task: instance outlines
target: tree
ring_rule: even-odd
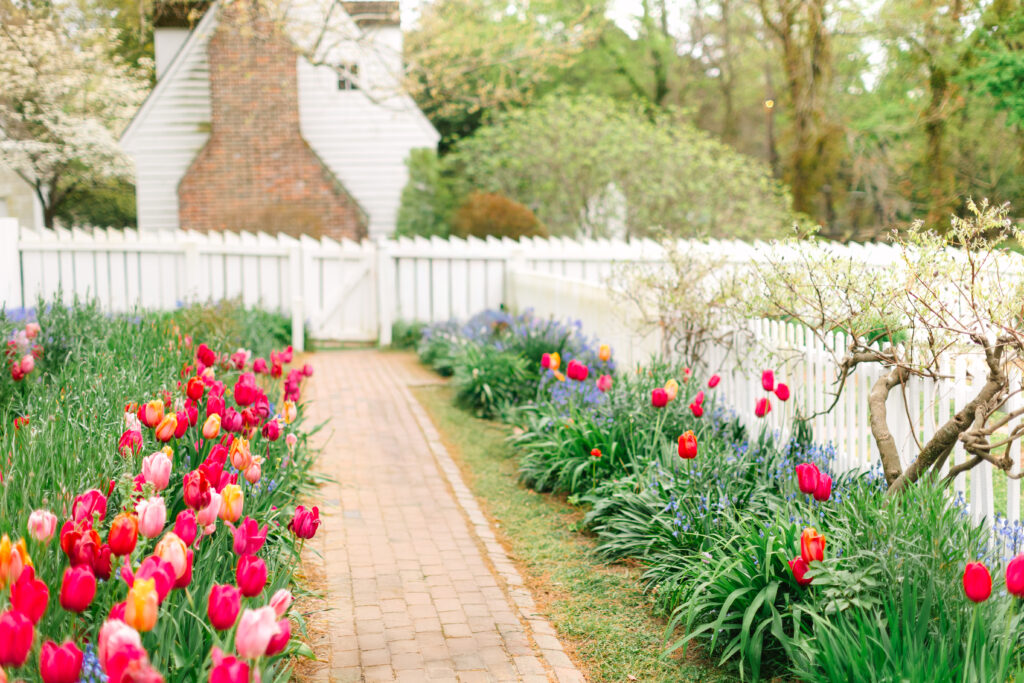
[[[109,31],[91,29],[78,32],[72,39],[53,18],[29,18],[18,23],[6,22],[0,27],[0,111],[0,162],[10,167],[33,188],[42,205],[45,225],[50,228],[71,192],[112,179],[131,179],[131,164],[119,147],[117,136],[145,97],[147,83],[143,74],[120,59],[109,55],[106,47],[114,39]]]
[[[985,461],[1009,473],[1013,463],[1004,447],[1024,436],[1024,426],[1005,432],[1004,427],[1024,412],[1007,408],[1007,400],[1023,391],[1019,369],[1024,355],[1024,329],[1020,328],[1024,293],[1020,256],[1001,247],[1008,239],[1021,239],[1022,231],[1007,220],[1008,207],[968,202],[969,218],[953,217],[949,230],[940,234],[917,223],[903,235],[893,234],[899,253],[899,263],[881,267],[839,256],[820,243],[793,242],[767,256],[764,262],[756,265],[755,287],[761,292],[747,310],[752,315],[789,319],[805,325],[822,343],[838,330],[846,336],[846,353],[835,357],[837,402],[852,374],[871,365],[883,369],[865,399],[870,407],[870,428],[892,494],[928,475],[940,476],[956,444],[962,442],[970,459],[947,470],[946,481]],[[893,436],[886,404],[890,394],[901,390],[912,377],[935,379],[942,377],[952,357],[974,356],[984,360],[984,377],[976,377],[970,386],[971,400],[924,439],[914,453],[901,452]]]
[[[412,149],[406,163],[409,170],[409,178],[402,192],[401,199],[396,221],[396,236],[447,236],[450,232],[451,216],[457,205],[457,200],[452,185],[452,180],[447,177],[443,164],[434,149]]]

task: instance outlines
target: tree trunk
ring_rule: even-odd
[[[929,86],[930,95],[925,114],[926,153],[926,165],[930,198],[928,218],[929,224],[937,227],[946,224],[949,216],[955,207],[953,187],[954,182],[946,148],[946,106],[949,94],[949,77],[945,70],[933,64],[930,69]]]
[[[892,389],[904,383],[910,374],[904,368],[894,368],[876,381],[869,393],[870,428],[880,455],[884,474],[887,482],[890,487],[900,478],[903,473],[898,449],[887,422],[887,414],[886,401]]]

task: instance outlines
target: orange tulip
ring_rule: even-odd
[[[124,622],[139,632],[150,631],[155,625],[157,617],[159,602],[155,578],[136,579],[126,598]]]
[[[823,560],[826,540],[822,534],[812,527],[808,527],[804,529],[801,538],[801,556],[806,562],[819,561]]]
[[[210,440],[214,439],[219,435],[221,427],[221,418],[219,414],[214,413],[207,418],[202,427],[202,434],[204,438]]]
[[[240,471],[244,471],[250,466],[252,459],[248,440],[240,437],[233,440],[229,451],[229,455],[233,466]]]
[[[159,441],[166,442],[173,438],[178,425],[176,414],[172,412],[165,415],[156,428],[155,435]]]
[[[598,356],[601,361],[606,362],[610,361],[611,355],[611,351],[610,346],[606,344],[603,344],[599,346]]]
[[[180,579],[186,573],[188,564],[187,557],[187,549],[183,540],[172,531],[168,531],[157,544],[154,550],[154,554],[172,565],[174,569],[176,579]]]
[[[162,401],[158,400],[151,400],[140,409],[139,417],[143,424],[149,427],[156,427],[164,417],[164,405]]]
[[[238,521],[242,513],[244,501],[244,496],[240,487],[236,484],[229,484],[224,487],[221,493],[222,498],[219,516],[222,520],[233,523]]]
[[[290,424],[297,418],[297,409],[294,401],[284,401],[282,412],[282,417],[285,423],[286,424]]]
[[[675,400],[679,389],[679,385],[677,381],[673,378],[668,380],[665,385],[664,389],[668,397],[669,401]]]
[[[557,371],[560,365],[560,355],[557,351],[550,354],[550,363],[548,367],[553,371]]]
[[[560,382],[564,382],[565,380],[565,375],[558,371],[555,371],[554,374],[555,378]]]
[[[12,543],[8,535],[4,534],[0,540],[0,590],[17,580],[26,566],[32,566],[32,561],[28,554],[24,539],[19,539],[16,543]]]

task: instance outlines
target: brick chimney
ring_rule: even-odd
[[[208,46],[212,112],[210,137],[189,168],[178,187],[180,225],[184,228],[202,231],[244,230],[357,239],[366,236],[366,215],[300,134],[299,119],[296,50],[281,29],[252,5],[238,0],[220,9],[219,24]]]

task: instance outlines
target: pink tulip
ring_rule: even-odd
[[[80,613],[85,611],[91,603],[96,593],[97,581],[92,569],[89,565],[82,564],[65,569],[59,597],[60,604],[66,611]]]
[[[278,619],[282,618],[287,611],[293,600],[292,592],[282,588],[275,592],[268,603],[274,610],[275,614]]]
[[[246,517],[237,528],[232,526],[234,552],[240,556],[245,555],[254,555],[263,547],[269,528],[266,524],[261,528],[256,520]]]
[[[254,555],[245,555],[240,557],[236,571],[236,583],[245,597],[253,597],[261,593],[266,584],[268,574],[265,562],[260,558]]]
[[[42,646],[40,654],[40,674],[44,683],[74,683],[78,681],[83,659],[83,653],[74,643],[69,641],[59,646],[54,641],[46,641]]]
[[[41,330],[39,323],[35,322],[28,322],[25,327],[25,334],[28,339],[34,339],[37,337]]]
[[[167,518],[167,510],[163,498],[159,496],[154,496],[147,499],[140,500],[136,505],[136,510],[139,520],[139,533],[148,538],[155,538],[161,534]]]
[[[215,645],[211,652],[213,664],[209,677],[209,683],[250,683],[250,668],[248,663],[235,657],[226,654]]]
[[[174,533],[188,546],[192,545],[198,533],[197,520],[195,512],[189,508],[179,512],[176,518],[174,528]]]
[[[127,457],[131,455],[136,455],[142,450],[143,442],[141,431],[134,429],[128,429],[123,432],[119,440],[118,447],[118,451],[123,457]]]
[[[599,377],[596,383],[598,390],[602,392],[606,392],[610,390],[613,384],[613,378],[609,375],[606,374]]]
[[[291,637],[291,625],[288,619],[283,619],[277,622],[277,631],[269,642],[265,654],[267,656],[272,656],[283,652],[287,645]]]
[[[207,613],[208,619],[214,628],[221,631],[230,629],[236,622],[241,606],[241,592],[237,587],[229,585],[213,585],[208,598]]]
[[[20,368],[23,374],[26,375],[30,374],[34,370],[35,364],[35,358],[30,354],[25,354],[21,359],[20,364]]]
[[[764,390],[769,392],[773,391],[775,385],[775,381],[774,374],[772,370],[764,370],[762,374],[762,386]]]
[[[0,666],[15,667],[21,667],[25,662],[31,649],[34,637],[34,626],[27,616],[15,611],[7,611],[0,614]]]
[[[105,518],[107,509],[107,500],[98,489],[91,489],[75,498],[72,507],[72,517],[75,522],[87,522],[92,523],[95,514],[101,522]]]
[[[304,539],[309,539],[314,536],[320,524],[318,507],[315,506],[310,509],[306,509],[303,505],[297,506],[293,517],[288,526],[297,537]]]
[[[57,517],[52,513],[47,510],[40,509],[32,512],[29,517],[28,524],[28,533],[34,539],[43,543],[48,543],[53,537],[55,533],[57,521]]]
[[[721,380],[720,375],[714,374],[709,378],[708,385],[709,388],[713,388],[717,387]]]
[[[260,481],[262,474],[261,464],[254,462],[244,471],[244,476],[247,482],[251,484],[255,484]]]
[[[1018,555],[1007,564],[1005,574],[1007,591],[1012,595],[1019,597],[1024,597],[1024,555]]]
[[[775,389],[775,393],[779,400],[785,402],[790,398],[790,390],[788,386],[783,383],[779,383]]]
[[[769,400],[765,398],[761,398],[756,402],[755,409],[755,416],[759,418],[765,417],[771,410],[771,405]]]
[[[263,607],[258,609],[246,609],[242,613],[236,633],[235,640],[235,648],[241,658],[248,659],[256,659],[265,655],[271,639],[277,634],[279,630],[274,611],[271,607]]]
[[[164,489],[169,485],[172,467],[172,463],[169,457],[162,451],[156,451],[143,459],[142,466],[142,474],[146,482],[151,483],[158,492]]]
[[[203,527],[207,527],[216,523],[222,502],[222,497],[220,493],[215,492],[211,492],[211,497],[209,505],[196,513],[196,518],[199,525]]]

